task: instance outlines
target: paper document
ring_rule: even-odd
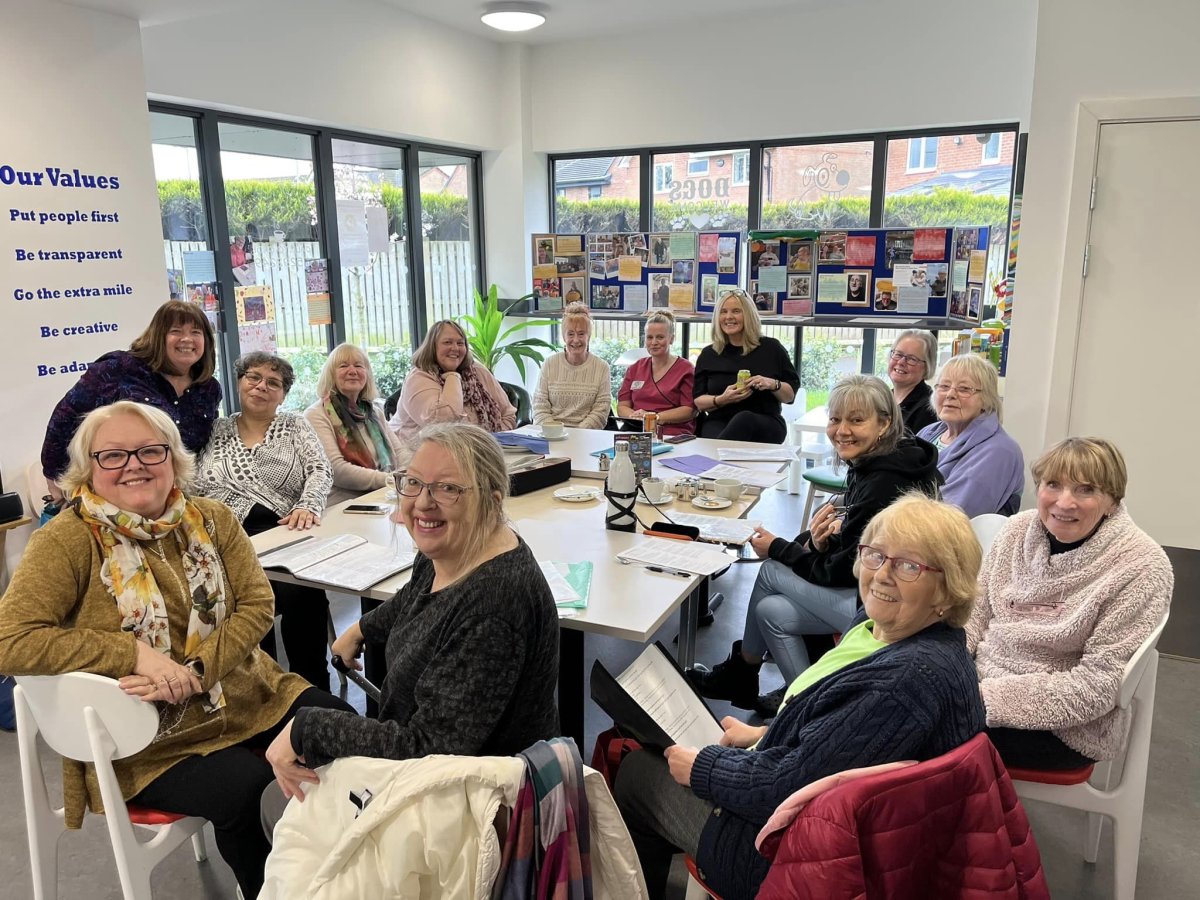
[[[743,545],[752,538],[756,525],[746,520],[698,514],[672,512],[672,518],[676,524],[697,527],[700,531],[700,540],[726,544]]]
[[[723,464],[719,464],[699,474],[702,479],[717,479],[728,478],[740,480],[744,485],[765,489],[773,486],[786,478],[788,473],[784,472],[774,473]]]
[[[618,683],[638,705],[644,709],[673,741],[679,745],[698,748],[719,743],[723,730],[705,703],[686,682],[684,677],[657,645],[650,645],[617,679]]]
[[[618,558],[648,566],[660,567],[669,570],[689,572],[698,575],[711,575],[729,566],[732,561],[730,557],[712,547],[694,542],[669,539],[649,538],[618,554]]]
[[[767,461],[790,462],[796,459],[795,447],[779,446],[768,448],[750,448],[742,449],[734,447],[723,447],[718,450],[720,461]]]
[[[568,563],[563,562],[541,561],[539,566],[551,590],[555,603],[559,608],[576,609],[586,608],[589,598],[593,567],[592,562]]]
[[[698,475],[717,464],[718,461],[704,455],[694,454],[661,461],[660,465],[691,475]]]
[[[360,592],[413,565],[416,552],[409,547],[385,547],[370,543],[360,536],[347,534],[329,538],[308,537],[274,550],[260,554],[259,561],[263,568],[282,569],[301,579],[345,590]]]

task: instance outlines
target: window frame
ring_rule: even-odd
[[[1001,132],[991,132],[988,140],[982,146],[980,166],[1002,163],[1002,143],[1003,137]],[[994,155],[989,155],[988,149],[992,144],[994,140],[995,144],[995,151]]]
[[[670,192],[674,177],[674,162],[666,163],[655,163],[653,167],[654,173],[652,182],[653,188],[653,192],[657,194]],[[658,172],[662,169],[668,173],[664,187],[659,187],[659,181]]]
[[[749,175],[750,169],[750,151],[733,152],[731,163],[731,179],[730,183],[731,187],[738,186],[749,185],[750,181]],[[743,171],[743,178],[739,180],[737,174],[739,159],[742,163]]]
[[[939,152],[938,147],[939,135],[927,135],[920,137],[909,137],[908,144],[905,174],[913,174],[933,172],[937,170]],[[918,140],[920,144],[918,165],[913,167],[912,162],[914,144]],[[932,140],[933,158],[932,165],[926,165],[929,147]]]
[[[687,176],[703,177],[708,175],[710,170],[710,161],[708,157],[701,157],[697,159],[693,157],[688,159],[687,166]],[[703,165],[703,170],[693,170],[693,166]]]

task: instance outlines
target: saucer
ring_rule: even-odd
[[[637,496],[637,503],[658,507],[664,506],[672,502],[674,498],[672,494],[668,494],[656,502],[651,500],[642,493],[640,491]]]
[[[568,435],[564,433],[564,434],[553,437],[549,436],[538,430],[533,436],[552,442],[562,441],[567,439]]]
[[[725,509],[732,505],[732,501],[728,499],[714,496],[704,495],[700,495],[692,500],[692,505],[700,509],[715,510]]]
[[[586,487],[574,487],[568,486],[556,490],[553,495],[557,499],[565,502],[576,503],[586,503],[600,498],[601,492],[600,488]]]

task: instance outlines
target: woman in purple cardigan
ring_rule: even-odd
[[[938,449],[938,468],[945,480],[941,493],[942,500],[960,507],[970,518],[987,513],[1014,514],[1019,507],[1023,482],[1023,456],[1020,447],[1001,427],[1001,406],[996,369],[982,357],[974,355],[954,356],[943,365],[936,377],[931,403],[940,420],[920,430],[918,435]]]

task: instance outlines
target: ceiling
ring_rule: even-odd
[[[547,23],[534,31],[516,35],[505,34],[483,25],[478,19],[487,0],[366,0],[393,7],[449,26],[460,31],[500,42],[555,43],[605,35],[642,31],[649,27],[663,29],[663,39],[669,39],[671,24],[687,25],[697,20],[726,19],[732,27],[750,27],[746,12],[802,7],[813,4],[816,0],[539,0],[547,16]],[[145,26],[229,13],[259,5],[262,0],[66,0],[74,5],[105,11],[136,19]],[[325,0],[332,11],[338,8],[337,0]]]

